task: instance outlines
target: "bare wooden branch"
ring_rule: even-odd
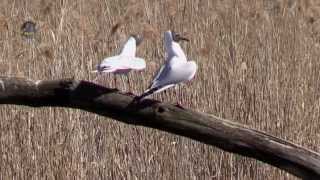
[[[23,78],[9,77],[0,77],[0,104],[8,104],[25,105],[34,107],[49,106],[55,106],[75,108],[95,113],[100,115],[109,117],[128,124],[144,126],[154,128],[190,138],[206,144],[213,145],[226,151],[239,154],[265,162],[284,170],[292,174],[305,179],[320,179],[320,155],[317,153],[299,146],[292,143],[253,129],[248,128],[242,125],[207,114],[201,113],[152,100],[143,100],[141,103],[133,102],[134,96],[123,94],[116,90],[104,87],[85,81],[79,81],[71,79],[44,81],[34,81]]]

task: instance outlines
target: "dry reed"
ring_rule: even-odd
[[[174,103],[179,100],[188,107],[230,119],[294,142],[319,152],[320,83],[320,45],[319,3],[315,0],[290,0],[282,1],[264,0],[260,1],[238,0],[215,1],[211,0],[139,1],[111,1],[86,0],[73,1],[25,0],[17,1],[1,0],[0,5],[0,71],[2,75],[28,77],[34,79],[54,79],[68,77],[91,80],[96,77],[90,72],[103,58],[117,53],[129,34],[141,32],[147,37],[138,51],[138,56],[146,58],[148,68],[142,73],[134,72],[130,73],[134,93],[140,93],[146,88],[157,69],[164,60],[163,37],[162,32],[169,29],[187,34],[191,42],[182,44],[189,58],[198,62],[199,70],[192,84],[182,86],[154,96],[159,99]],[[57,108],[44,108],[34,109],[26,107],[5,105],[1,107],[0,140],[0,179],[99,179],[291,179],[295,179],[291,175],[263,163],[232,154],[183,138],[155,130],[121,124],[93,114],[77,110]],[[20,25],[25,21],[30,19],[38,23],[37,42],[26,42],[19,34]],[[112,75],[106,75],[104,86],[114,86]],[[128,86],[119,80],[117,86],[124,91],[128,90]]]

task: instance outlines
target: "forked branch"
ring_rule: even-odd
[[[25,105],[34,107],[49,106],[54,106],[74,108],[80,109],[115,119],[128,124],[137,125],[154,128],[190,138],[206,144],[215,146],[226,151],[236,153],[262,161],[279,168],[299,177],[306,179],[320,179],[320,155],[317,153],[276,137],[270,135],[263,132],[248,128],[242,125],[207,114],[194,111],[195,110],[184,109],[168,104],[153,100],[144,100],[138,103],[133,101],[134,96],[123,94],[116,90],[103,87],[87,81],[80,81],[69,79],[46,81],[34,81],[23,78],[7,77],[0,77],[0,104],[8,104]]]

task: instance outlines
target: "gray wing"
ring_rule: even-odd
[[[172,58],[171,62],[175,62],[176,63],[171,63],[167,62],[163,68],[162,67],[160,71],[156,77],[153,81],[151,88],[159,87],[168,85],[172,84],[176,84],[190,80],[190,77],[193,77],[196,71],[196,67],[194,62],[184,62],[179,59],[181,58],[176,56]]]
[[[150,87],[148,88],[153,88],[157,86],[157,82],[158,82],[162,79],[163,79],[170,73],[171,69],[170,65],[167,61],[160,69],[157,74],[154,78]]]
[[[181,62],[178,57],[174,57],[173,61],[178,62],[173,64],[167,63],[163,66],[161,68],[155,79],[153,80],[152,84],[142,95],[137,98],[137,100],[143,99],[143,98],[152,94],[157,93],[174,86],[179,83],[188,81],[192,79],[195,73],[197,68],[195,62]]]

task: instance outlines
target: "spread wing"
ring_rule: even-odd
[[[171,47],[174,54],[174,55],[179,57],[181,61],[185,61],[186,63],[187,59],[186,56],[179,43],[173,42],[172,41],[172,45]]]
[[[166,58],[167,60],[171,60],[173,56],[177,56],[181,58],[182,61],[187,61],[187,60],[186,56],[179,43],[178,43],[174,41],[173,40],[171,31],[166,31],[164,35],[164,42],[166,54]]]
[[[136,57],[135,57],[131,59],[128,59],[128,61],[126,65],[128,68],[136,70],[141,70],[146,68],[146,64],[144,59]]]
[[[136,40],[132,37],[131,36],[123,47],[121,51],[120,56],[129,57],[134,57],[136,52]]]

